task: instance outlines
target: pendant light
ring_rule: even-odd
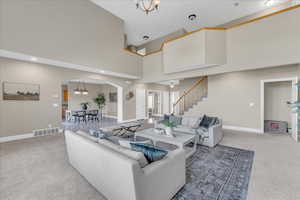
[[[74,90],[74,94],[76,95],[80,95],[81,93],[81,91],[79,87],[79,82],[77,82],[77,86]]]

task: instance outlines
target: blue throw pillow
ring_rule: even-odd
[[[104,133],[100,130],[96,130],[90,129],[89,131],[90,135],[94,136],[95,137],[100,139],[104,139],[106,137],[105,133]]]
[[[169,121],[170,115],[164,114],[164,121]]]
[[[163,158],[167,155],[168,152],[166,151],[153,146],[154,145],[148,144],[140,144],[130,143],[131,147],[134,151],[143,152],[148,162],[150,163],[154,162]]]

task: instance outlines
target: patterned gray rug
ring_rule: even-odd
[[[218,145],[216,148],[210,148],[199,145],[196,153],[192,157],[187,160],[187,175],[186,184],[172,200],[246,200],[247,198],[248,186],[250,178],[253,160],[254,156],[254,152],[235,148]]]

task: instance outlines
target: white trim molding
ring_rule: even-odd
[[[234,130],[238,131],[247,132],[256,133],[263,134],[263,131],[262,133],[261,129],[250,128],[235,126],[223,125],[223,129]]]
[[[107,115],[103,115],[103,117],[114,119],[118,119],[118,117],[117,116]]]
[[[8,142],[18,140],[26,139],[35,137],[33,133],[26,133],[28,134],[24,134],[12,136],[0,137],[0,143]]]
[[[9,51],[2,49],[0,49],[0,57],[9,58],[19,60],[36,63],[45,64],[52,66],[65,68],[83,71],[100,74],[102,75],[106,75],[123,78],[134,79],[140,79],[141,77],[130,75],[128,74],[115,72],[111,71],[103,70],[97,67],[92,67],[74,64],[56,60],[38,57],[31,55],[15,52]]]

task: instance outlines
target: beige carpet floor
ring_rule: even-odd
[[[0,200],[104,200],[105,198],[99,193],[74,169],[68,164],[65,147],[64,137],[61,134],[56,136],[46,136],[0,144]],[[300,144],[293,141],[289,136],[268,134],[260,135],[255,134],[229,131],[225,131],[225,136],[222,142],[223,145],[253,150],[255,151],[254,163],[248,196],[248,200],[296,200],[300,199]]]

